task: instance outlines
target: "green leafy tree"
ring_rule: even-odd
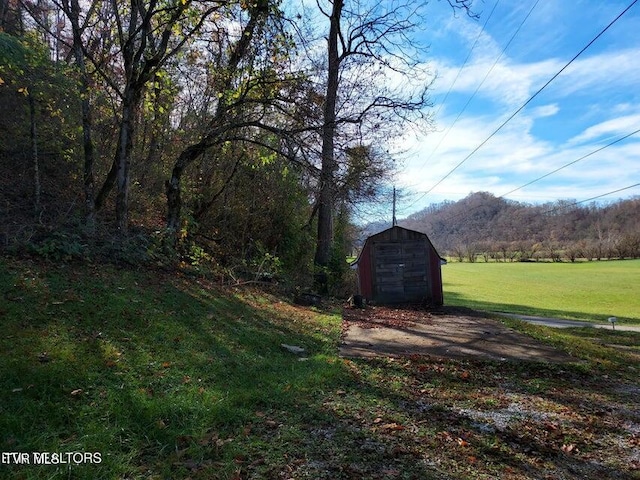
[[[8,191],[15,191],[27,183],[31,184],[29,197],[37,215],[42,214],[43,181],[47,184],[47,192],[56,189],[60,192],[66,188],[65,179],[76,171],[71,165],[75,155],[72,146],[75,142],[73,98],[78,92],[69,71],[65,66],[51,61],[48,48],[30,34],[19,38],[0,32],[0,96],[5,113],[0,121],[5,132],[12,132],[0,138],[0,156],[8,172],[13,172],[6,187]],[[23,165],[30,165],[29,182],[18,180],[25,170]]]

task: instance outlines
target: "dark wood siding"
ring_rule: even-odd
[[[440,267],[440,257],[425,234],[396,226],[367,238],[357,262],[359,293],[368,300],[382,304],[405,303],[419,303],[426,302],[438,305],[443,304],[442,285]]]
[[[404,242],[372,242],[373,256],[373,290],[376,301],[383,303],[394,303],[421,302],[427,299],[429,289],[428,280],[428,254],[424,240],[420,241],[413,240]]]

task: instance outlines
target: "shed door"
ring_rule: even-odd
[[[425,300],[428,296],[428,258],[424,242],[408,242],[402,243],[380,242],[373,245],[373,276],[374,300],[383,303],[419,302]]]

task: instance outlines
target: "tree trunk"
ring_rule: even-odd
[[[114,162],[117,166],[116,175],[116,186],[117,190],[116,199],[116,225],[119,232],[126,234],[128,227],[130,170],[131,154],[133,146],[134,124],[134,115],[138,102],[139,95],[135,92],[135,87],[127,85],[124,95],[118,145]]]
[[[173,168],[171,178],[166,181],[167,213],[167,229],[172,232],[176,232],[180,225],[180,218],[182,205],[181,198],[180,186],[183,169],[179,163],[176,163]]]
[[[181,153],[173,168],[171,178],[166,181],[167,213],[167,230],[175,232],[180,226],[180,221],[182,204],[181,197],[181,178],[185,168],[193,162],[209,148],[207,138],[200,142],[190,146],[183,151]]]
[[[88,230],[91,234],[95,232],[96,211],[95,204],[94,155],[94,146],[92,136],[92,122],[91,107],[89,97],[89,80],[82,46],[81,29],[79,22],[80,7],[78,0],[71,0],[71,6],[64,5],[69,10],[68,14],[72,24],[73,36],[73,51],[76,65],[80,73],[81,79],[81,102],[84,160],[83,180],[85,201],[85,219]]]
[[[336,167],[334,145],[334,141],[336,125],[336,103],[338,90],[340,59],[338,49],[338,38],[340,30],[340,23],[343,5],[343,0],[334,0],[330,21],[330,29],[328,41],[328,77],[323,116],[324,120],[322,131],[322,160],[320,178],[320,191],[318,211],[318,225],[316,251],[314,260],[316,265],[320,267],[326,267],[329,263],[331,246],[333,241],[334,177]]]
[[[33,92],[29,92],[28,97],[30,113],[30,137],[32,152],[32,157],[34,180],[34,207],[36,215],[40,213],[41,201],[40,199],[41,195],[41,188],[37,137],[37,131],[36,108]]]

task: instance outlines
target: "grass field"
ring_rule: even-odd
[[[512,325],[575,355],[576,363],[558,365],[538,363],[440,359],[416,356],[397,359],[348,360],[337,356],[342,323],[339,304],[321,310],[295,306],[277,295],[250,289],[220,289],[206,280],[176,272],[139,271],[100,265],[55,265],[20,259],[0,259],[0,478],[15,479],[331,479],[536,480],[546,478],[620,480],[640,479],[640,415],[637,410],[640,333],[615,331],[555,331],[531,325]],[[304,361],[281,347],[282,343],[305,347]],[[91,455],[88,462],[58,462],[74,452]],[[36,452],[49,454],[49,464],[34,464]],[[28,455],[29,464],[12,461],[11,453]]]
[[[445,301],[448,305],[462,305],[481,310],[506,312],[606,322],[608,317],[615,316],[622,322],[640,323],[640,260],[570,263],[450,263],[442,267]]]

